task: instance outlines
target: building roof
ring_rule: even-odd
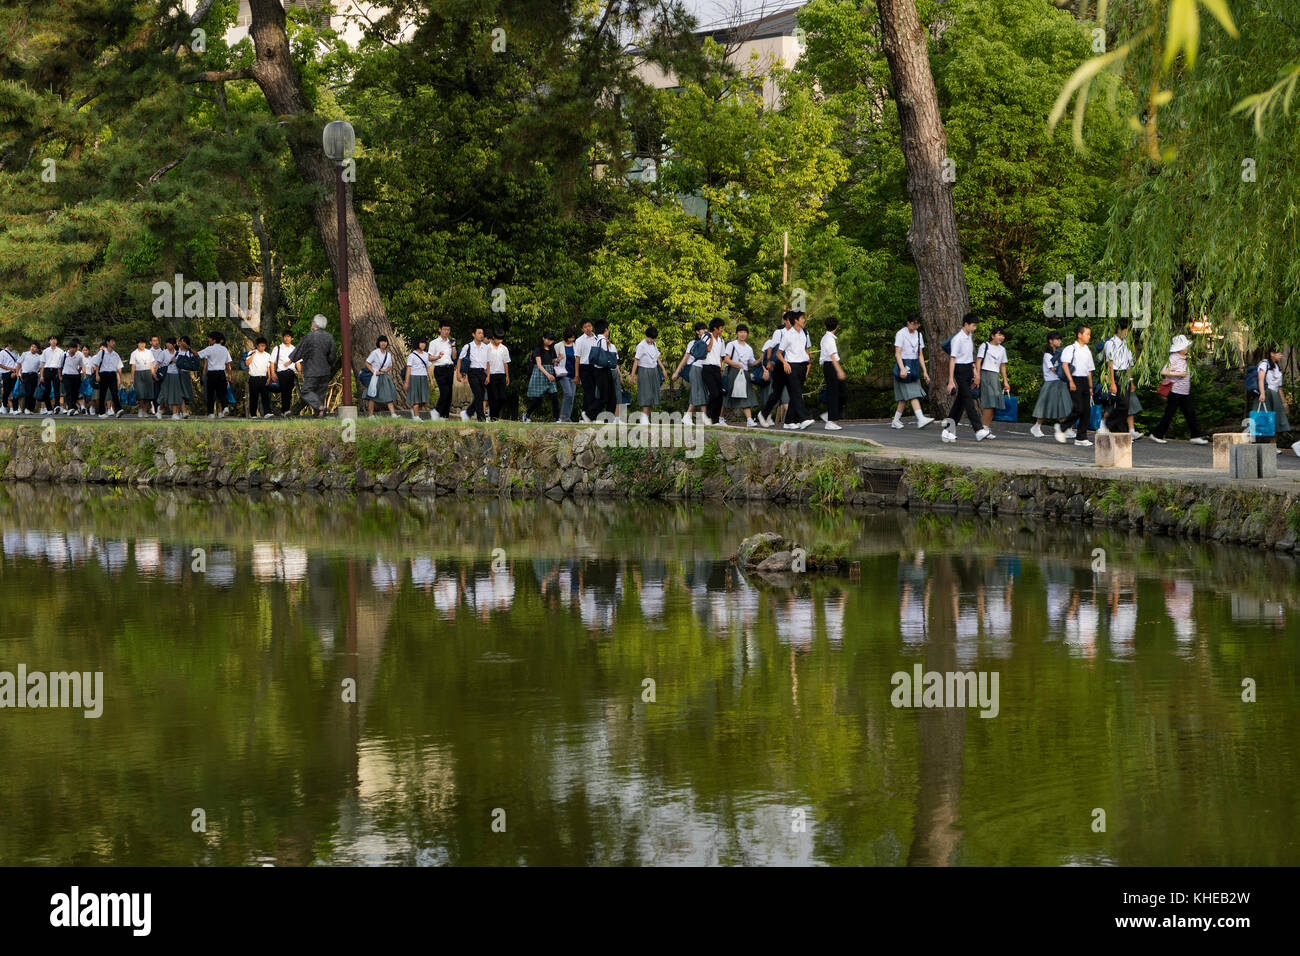
[[[797,13],[806,4],[799,4],[781,11],[765,15],[738,25],[723,22],[718,25],[696,31],[696,35],[710,37],[720,42],[732,42],[763,39],[784,36],[793,36],[797,23]]]

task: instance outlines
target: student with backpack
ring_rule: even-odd
[[[1099,351],[1099,359],[1105,363],[1107,387],[1127,421],[1129,434],[1135,442],[1144,436],[1136,429],[1135,416],[1143,410],[1138,398],[1132,372],[1135,364],[1135,357],[1128,343],[1131,332],[1131,319],[1122,316],[1119,320],[1116,334],[1104,342]]]
[[[584,319],[580,324],[581,334],[575,339],[574,346],[577,363],[577,373],[574,378],[574,384],[583,388],[582,411],[580,417],[580,422],[589,423],[598,412],[597,403],[597,377],[592,372],[590,364],[590,352],[595,340],[593,333],[593,322],[589,319]]]
[[[1002,327],[994,328],[991,338],[978,348],[974,372],[980,383],[980,400],[984,430],[989,431],[988,438],[997,437],[990,431],[995,412],[1006,407],[1005,396],[1011,394],[1007,372],[1008,358],[1004,343],[1007,335]]]
[[[272,354],[274,377],[280,396],[280,417],[288,417],[291,407],[293,390],[297,380],[300,363],[293,362],[292,357],[294,349],[292,332],[287,331],[282,334],[282,342],[278,344]]]
[[[169,338],[165,344],[165,354],[161,367],[162,373],[162,385],[159,391],[158,401],[162,407],[171,409],[172,420],[181,420],[183,407],[186,399],[182,380],[188,378],[189,372],[182,371],[176,363],[179,352],[177,340]]]
[[[61,361],[60,372],[62,383],[59,413],[70,416],[78,414],[81,400],[82,371],[84,359],[79,339],[73,337]]]
[[[391,373],[393,362],[393,354],[390,350],[388,336],[380,335],[377,340],[375,349],[367,356],[365,367],[371,374],[365,392],[368,402],[368,414],[374,418],[376,403],[386,406],[392,419],[398,417],[395,410],[396,392]]]
[[[106,417],[106,398],[114,410],[113,417],[121,416],[123,411],[119,394],[119,374],[123,367],[122,360],[115,350],[115,339],[110,335],[104,342],[101,348],[92,361],[95,371],[95,379],[98,389],[97,413],[99,417]]]
[[[1072,403],[1071,417],[1075,422],[1076,436],[1074,442],[1075,446],[1086,447],[1093,445],[1087,438],[1090,422],[1095,362],[1089,344],[1091,333],[1090,326],[1081,324],[1076,327],[1076,341],[1062,350],[1060,361],[1062,374],[1071,393]],[[1058,443],[1066,443],[1067,437],[1058,424],[1053,437]]]
[[[0,414],[9,414],[15,411],[11,406],[11,396],[19,376],[19,356],[7,342],[0,351]]]
[[[897,406],[891,425],[895,429],[903,429],[902,415],[905,405],[910,402],[916,419],[917,427],[922,429],[934,421],[926,415],[922,411],[921,400],[926,394],[922,382],[929,383],[930,379],[924,356],[924,337],[920,330],[921,320],[919,313],[913,312],[908,317],[903,327],[899,329],[894,338],[893,390]]]
[[[484,340],[484,328],[480,325],[475,325],[472,330],[472,338],[462,349],[458,360],[456,376],[458,381],[466,381],[470,385],[472,396],[468,408],[461,411],[461,420],[468,421],[472,416],[483,422],[486,418],[484,410],[484,394],[486,382],[490,347]]]
[[[136,394],[137,404],[137,417],[145,417],[153,403],[156,365],[152,352],[148,349],[146,341],[142,336],[138,341],[137,348],[128,358],[133,374],[132,383]]]
[[[408,354],[404,378],[404,387],[408,402],[411,406],[411,416],[413,420],[420,420],[421,409],[430,404],[430,389],[429,385],[430,363],[427,351],[428,342],[423,339],[418,339],[412,352]]]
[[[778,345],[773,354],[776,361],[780,363],[780,369],[790,397],[785,430],[800,430],[808,428],[815,420],[808,414],[803,401],[803,389],[808,367],[811,361],[811,341],[806,329],[806,314],[801,311],[793,311],[790,317],[790,328],[784,332]],[[760,422],[771,428],[772,419],[768,417],[764,424],[762,416]],[[772,404],[777,395],[770,395],[767,403]]]
[[[1059,356],[1062,338],[1061,332],[1053,330],[1047,334],[1046,347],[1041,357],[1042,385],[1033,412],[1035,421],[1029,432],[1035,438],[1046,437],[1040,426],[1046,419],[1056,423],[1056,431],[1060,430],[1059,423],[1072,413],[1073,402],[1068,388],[1060,376]]]
[[[1277,438],[1290,430],[1289,420],[1280,390],[1283,380],[1283,375],[1280,363],[1282,356],[1281,348],[1277,346],[1270,346],[1265,358],[1253,367],[1254,381],[1247,384],[1254,384],[1253,397],[1255,404],[1253,408],[1248,401],[1248,409],[1274,412],[1275,424],[1273,443],[1277,444]]]
[[[838,423],[842,416],[845,393],[844,383],[846,374],[841,364],[836,333],[838,326],[838,320],[832,316],[824,321],[825,333],[820,341],[819,354],[827,396],[827,411],[822,415],[826,430],[843,430]]]
[[[23,414],[34,414],[36,410],[36,395],[43,368],[43,359],[40,349],[39,343],[33,340],[30,344],[28,351],[22,354],[19,360],[20,378],[23,391]]]
[[[576,389],[574,378],[576,370],[576,354],[575,349],[576,333],[573,328],[569,327],[562,332],[562,344],[556,348],[556,362],[554,370],[561,396],[558,423],[571,423]]]
[[[756,393],[757,387],[751,374],[758,370],[759,362],[747,340],[749,331],[747,325],[742,323],[737,325],[735,338],[729,343],[722,359],[732,370],[731,386],[726,389],[725,408],[729,410],[743,409],[746,427],[757,427],[757,422],[753,416],[753,410],[758,404]]]
[[[593,375],[597,404],[596,408],[597,414],[603,412],[615,417],[621,398],[621,385],[618,375],[618,353],[608,336],[608,322],[602,319],[595,322],[593,326],[593,339],[589,353],[589,366]]]
[[[439,335],[430,344],[427,357],[433,368],[433,378],[439,395],[436,407],[431,412],[431,420],[436,421],[450,417],[456,358],[455,342],[450,338],[450,323],[444,319],[439,323]]]
[[[982,441],[991,435],[990,430],[982,426],[975,400],[975,351],[973,335],[978,325],[978,317],[969,311],[963,317],[962,328],[941,345],[949,356],[948,393],[955,396],[947,417],[954,422],[952,430],[944,429],[941,433],[941,440],[948,443],[957,441],[955,429],[961,415],[965,414],[973,430],[976,441]]]
[[[782,315],[782,324],[772,335],[763,347],[764,366],[768,373],[766,398],[758,415],[759,424],[765,427],[772,427],[776,420],[773,416],[773,411],[779,407],[788,408],[789,397],[788,378],[779,356],[781,345],[787,333],[792,329],[794,311],[786,310]]]

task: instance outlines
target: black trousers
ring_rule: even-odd
[[[3,406],[8,407],[11,393],[14,389],[16,382],[16,376],[12,373],[4,373],[0,378],[0,390],[2,390],[2,398],[0,398],[0,402]]]
[[[1191,437],[1200,437],[1201,434],[1190,395],[1183,395],[1171,392],[1167,399],[1166,409],[1158,426],[1153,430],[1152,435],[1158,438],[1164,438],[1177,411],[1181,410],[1186,421]]]
[[[40,379],[40,373],[36,372],[22,373],[21,378],[25,393],[24,400],[24,409],[29,412],[34,412],[36,408],[36,393]]]
[[[845,394],[844,382],[839,379],[834,363],[830,362],[822,362],[822,368],[827,396],[827,411],[828,421],[839,421],[842,417]]]
[[[1086,440],[1091,418],[1091,389],[1086,376],[1073,376],[1075,387],[1071,394],[1073,402],[1073,413],[1066,423],[1073,422],[1076,432],[1076,440]]]
[[[483,410],[483,405],[486,377],[486,370],[471,368],[467,375],[472,394],[469,412],[470,417],[482,421],[485,417]]]
[[[710,421],[717,422],[721,416],[724,397],[724,391],[721,367],[709,364],[701,365],[701,380],[708,396],[706,407],[706,415]]]
[[[256,417],[260,414],[271,414],[272,410],[271,394],[269,388],[269,376],[249,376],[249,393],[248,404],[250,417]],[[259,406],[263,410],[259,413]]]
[[[494,420],[500,420],[506,396],[507,384],[505,373],[494,373],[489,380],[488,385],[489,417]]]
[[[778,362],[774,362],[770,370],[770,393],[762,409],[763,417],[770,417],[774,409],[780,401],[782,391],[787,387],[788,381],[782,365]],[[787,414],[787,422],[791,420]]]
[[[219,412],[219,407],[223,407],[226,400],[228,386],[226,372],[222,371],[207,371],[205,378],[205,399],[209,415]]]
[[[947,417],[953,419],[954,425],[960,421],[961,415],[965,413],[973,429],[978,433],[983,427],[973,393],[974,363],[956,364],[954,371],[954,379],[957,385],[957,392]]]
[[[602,370],[591,364],[580,365],[579,372],[582,380],[581,385],[583,392],[582,412],[590,418],[594,419],[601,409],[602,405],[599,393],[603,378]]]
[[[621,381],[616,369],[601,369],[602,375],[599,380],[598,391],[598,401],[599,411],[604,411],[614,416],[617,412],[617,408],[620,403],[622,390]]]
[[[99,385],[98,392],[97,411],[100,416],[104,415],[106,410],[106,399],[116,412],[121,410],[119,391],[118,372],[101,372],[98,377]]]
[[[277,371],[277,382],[279,387],[281,407],[281,414],[288,415],[291,406],[293,389],[296,383],[296,372],[290,368],[282,371]]]
[[[47,367],[42,370],[42,380],[47,388],[44,400],[44,406],[47,411],[52,411],[54,407],[54,402],[59,393],[60,376],[58,368]]]
[[[438,398],[435,408],[440,417],[445,418],[449,417],[452,398],[454,369],[452,365],[434,366],[433,373],[438,392]]]
[[[803,389],[809,365],[808,361],[799,363],[790,363],[791,372],[787,378],[787,386],[789,390],[790,399],[786,417],[786,423],[801,423],[811,418],[805,407],[803,397]]]
[[[80,374],[64,374],[62,377],[62,392],[65,407],[69,409],[75,409],[80,392],[81,380]]]

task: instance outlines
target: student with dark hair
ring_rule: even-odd
[[[758,415],[760,425],[770,428],[775,422],[771,414],[779,406],[787,403],[792,392],[789,387],[788,376],[780,359],[779,354],[784,336],[792,329],[794,312],[787,310],[782,315],[780,327],[774,331],[771,337],[763,346],[763,361],[767,374],[767,397],[761,410]]]
[[[992,433],[983,427],[974,398],[975,378],[975,351],[973,336],[978,324],[978,317],[969,311],[963,317],[961,329],[953,335],[950,342],[949,379],[948,393],[956,395],[947,417],[953,421],[953,430],[942,430],[941,437],[944,442],[956,442],[955,426],[964,412],[974,432],[976,441],[982,441]]]
[[[924,415],[921,406],[921,400],[926,393],[922,382],[930,382],[924,354],[924,337],[920,330],[921,316],[916,312],[912,312],[894,337],[894,360],[893,381],[894,397],[897,403],[891,426],[896,429],[903,429],[902,415],[905,405],[910,402],[919,429],[931,424],[933,419]]]
[[[298,364],[292,360],[294,349],[292,332],[286,330],[282,336],[282,342],[277,345],[272,353],[273,377],[280,395],[280,417],[287,417],[290,411],[293,391],[298,376]]]
[[[153,400],[152,404],[155,417],[161,419],[163,411],[163,404],[158,399],[163,381],[163,366],[167,358],[167,351],[161,346],[159,335],[151,335],[149,343],[149,350],[154,361],[155,369],[154,379],[152,388]]]
[[[591,348],[594,343],[593,324],[590,319],[583,319],[580,324],[581,333],[575,340],[575,353],[577,360],[577,372],[574,378],[575,386],[581,385],[583,391],[582,412],[580,418],[581,422],[590,422],[597,411],[597,376],[591,374],[590,357]]]
[[[701,380],[701,369],[696,367],[698,363],[707,353],[707,344],[703,341],[707,334],[707,324],[701,321],[696,321],[693,326],[693,336],[675,370],[673,377],[688,384],[689,388],[687,408],[682,417],[684,423],[689,422],[695,411],[703,408],[707,401],[707,393]]]
[[[248,418],[253,419],[260,417],[273,418],[270,384],[274,374],[274,358],[267,350],[267,341],[265,337],[257,337],[254,350],[247,359],[248,381]]]
[[[29,350],[21,355],[19,363],[21,380],[24,392],[23,403],[23,410],[25,414],[34,414],[36,410],[36,396],[44,365],[39,343],[34,340],[30,342]]]
[[[1135,362],[1134,355],[1128,343],[1131,330],[1131,319],[1122,316],[1119,320],[1116,334],[1104,343],[1103,353],[1107,368],[1106,372],[1110,394],[1115,396],[1120,409],[1127,420],[1128,431],[1134,441],[1144,436],[1136,429],[1135,416],[1143,410],[1137,395],[1136,386],[1132,372]]]
[[[101,417],[106,416],[106,398],[114,410],[114,417],[121,416],[123,411],[119,394],[119,373],[123,367],[123,362],[115,350],[115,338],[109,335],[105,340],[101,348],[92,361],[95,371],[95,379],[98,389],[97,414]]]
[[[48,346],[42,353],[42,383],[44,387],[44,396],[43,401],[47,412],[53,412],[55,407],[54,403],[55,397],[59,394],[61,362],[65,353],[59,346],[59,336],[51,335],[48,340]]]
[[[217,331],[208,334],[209,345],[198,352],[198,357],[202,360],[204,374],[205,396],[209,419],[227,416],[229,409],[225,406],[229,385],[227,378],[227,369],[232,361],[230,353],[224,344],[224,336]]]
[[[430,401],[429,374],[430,363],[427,352],[427,340],[418,339],[413,350],[408,354],[406,368],[404,375],[404,385],[413,420],[420,420],[420,408],[428,405]]]
[[[701,366],[701,378],[707,396],[704,425],[720,424],[724,395],[722,376],[722,356],[727,345],[723,332],[726,323],[720,318],[715,318],[709,323],[706,356],[697,363]]]
[[[1086,437],[1090,426],[1093,375],[1095,363],[1089,344],[1091,333],[1090,327],[1085,324],[1076,326],[1076,341],[1062,350],[1060,362],[1063,376],[1070,391],[1073,404],[1071,418],[1075,423],[1075,445],[1086,447],[1092,444]],[[1053,437],[1062,444],[1068,439],[1058,424]]]
[[[19,354],[10,347],[8,339],[0,352],[0,414],[9,414],[15,411],[10,404],[11,395],[19,376]]]
[[[484,340],[484,328],[480,325],[475,325],[472,330],[472,338],[462,349],[458,361],[456,376],[459,381],[467,381],[471,389],[472,397],[468,408],[461,411],[461,420],[468,421],[472,416],[484,422],[486,416],[484,410],[484,394],[486,382],[490,347]]]
[[[1041,428],[1043,421],[1048,420],[1058,423],[1071,413],[1073,405],[1069,390],[1065,383],[1058,375],[1056,369],[1056,358],[1061,346],[1062,337],[1060,332],[1054,330],[1047,334],[1045,349],[1041,357],[1041,371],[1043,382],[1033,412],[1035,421],[1029,432],[1032,436],[1038,438],[1046,437]]]
[[[193,374],[191,370],[181,368],[177,365],[179,375],[183,401],[180,412],[182,420],[189,417],[189,408],[193,406],[195,399],[193,383]],[[190,338],[183,334],[177,341],[177,359],[193,360],[198,358],[193,348]]]
[[[609,323],[602,318],[594,323],[591,351],[600,350],[612,352],[615,358],[615,368],[599,368],[594,363],[589,366],[595,379],[598,412],[605,412],[612,416],[617,414],[617,410],[621,397],[621,385],[617,372],[617,350],[608,337]]]
[[[521,420],[525,422],[531,421],[531,416],[541,405],[544,398],[548,398],[551,406],[551,421],[559,420],[559,410],[555,372],[556,360],[553,334],[545,331],[531,355],[531,370],[526,392],[529,403]]]
[[[431,413],[431,420],[436,421],[450,417],[456,357],[455,343],[450,337],[450,323],[444,319],[439,324],[439,334],[430,345],[428,357],[433,367],[434,382],[438,391],[438,400],[436,406]]]
[[[1290,425],[1283,399],[1280,392],[1283,381],[1283,375],[1280,363],[1282,358],[1282,349],[1276,345],[1268,347],[1267,356],[1256,365],[1258,390],[1258,409],[1275,413],[1275,429],[1273,440],[1277,444],[1277,438],[1290,430]]]
[[[822,417],[826,423],[825,430],[842,430],[838,422],[842,417],[845,394],[845,384],[846,374],[841,364],[836,333],[839,321],[834,317],[828,317],[824,323],[826,331],[820,342],[819,351],[827,394],[827,410]]]
[[[396,393],[391,374],[393,363],[393,356],[389,348],[389,339],[382,334],[377,340],[375,349],[368,355],[365,364],[372,376],[366,390],[369,416],[373,417],[376,402],[387,407],[391,417],[397,417],[394,407]]]
[[[807,413],[803,399],[803,389],[810,361],[811,340],[805,329],[806,313],[797,310],[791,313],[791,326],[783,335],[774,355],[780,363],[789,394],[789,406],[784,427],[788,430],[805,429],[814,423],[814,419]]]
[[[61,380],[60,413],[69,416],[78,414],[82,380],[83,358],[80,340],[73,337],[61,361],[60,370]]]
[[[756,387],[751,378],[751,370],[759,364],[752,347],[747,341],[749,330],[747,324],[739,323],[735,331],[735,337],[728,345],[722,360],[732,369],[731,387],[726,390],[725,408],[729,410],[743,409],[746,427],[757,427],[758,423],[753,416],[753,409],[758,406]]]
[[[553,370],[561,393],[561,405],[557,422],[567,423],[572,421],[572,413],[576,390],[575,375],[577,370],[575,348],[576,331],[571,327],[567,327],[562,334],[562,344],[556,347],[557,360]]]
[[[154,399],[154,384],[156,365],[152,352],[148,349],[146,339],[139,337],[136,349],[130,354],[129,361],[133,374],[132,385],[135,391],[137,406],[137,417],[144,417],[148,415]]]
[[[1006,336],[1004,329],[999,327],[994,329],[990,339],[978,348],[975,373],[980,383],[980,400],[984,429],[989,432],[988,438],[996,437],[990,431],[995,412],[1006,407],[1005,396],[1011,392],[1006,370],[1009,360],[1004,344]]]
[[[489,374],[487,388],[489,407],[489,421],[498,421],[502,419],[510,378],[509,368],[511,357],[508,347],[504,344],[504,330],[498,328],[494,331],[489,353]]]
[[[660,385],[668,376],[657,345],[658,329],[652,325],[645,329],[643,341],[637,345],[634,355],[634,362],[636,370],[637,400],[644,416],[648,419],[651,408],[660,405]]]
[[[159,391],[158,401],[160,406],[171,409],[172,420],[181,420],[183,407],[186,400],[186,396],[182,381],[188,378],[190,373],[182,370],[176,365],[176,359],[179,354],[179,348],[176,339],[168,338],[165,344],[165,355],[162,365],[162,385]]]

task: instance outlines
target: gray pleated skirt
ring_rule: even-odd
[[[925,397],[925,390],[920,378],[910,378],[906,383],[894,377],[893,382],[895,401],[909,401],[913,399],[921,399]]]
[[[1070,415],[1073,410],[1073,401],[1068,387],[1062,380],[1046,381],[1038,396],[1033,413],[1033,418],[1045,420],[1061,419]]]
[[[750,378],[748,370],[744,371],[733,369],[733,374],[741,377],[745,384],[745,392],[743,397],[736,397],[731,394],[736,380],[733,378],[730,385],[726,386],[724,408],[737,409],[755,407],[759,405],[756,387]]]
[[[1127,410],[1127,415],[1137,415],[1143,410],[1135,389],[1128,392],[1131,370],[1120,370],[1115,373],[1117,389],[1121,395],[1126,391],[1128,395]]]
[[[1000,374],[996,372],[981,372],[980,391],[980,402],[981,408],[986,409],[1000,410],[1005,408],[1006,404],[1001,383]]]
[[[186,398],[182,384],[182,380],[188,378],[189,372],[179,372],[175,374],[164,374],[159,399],[162,404],[169,406],[179,406]]]
[[[377,376],[371,381],[375,386],[375,392],[372,400],[367,388],[367,398],[379,404],[391,403],[396,401],[396,390],[390,375],[386,372]]]
[[[429,376],[412,374],[410,378],[410,385],[407,391],[407,400],[409,405],[427,405],[430,401]]]
[[[1280,435],[1290,430],[1290,425],[1284,404],[1278,391],[1273,389],[1267,389],[1264,400],[1268,410],[1275,413],[1275,434]]]
[[[697,407],[706,405],[708,401],[708,393],[702,382],[702,366],[697,362],[689,366],[690,398],[689,404]]]
[[[637,405],[641,407],[653,407],[660,405],[660,372],[657,367],[647,368],[637,366]]]
[[[133,384],[136,392],[137,401],[151,401],[154,396],[154,382],[152,372],[146,371],[136,371],[134,374]]]

